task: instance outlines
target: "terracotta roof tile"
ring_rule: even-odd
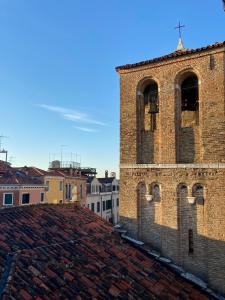
[[[213,49],[223,47],[225,46],[225,41],[221,42],[217,42],[213,44],[203,47],[195,49],[185,49],[182,51],[175,51],[169,54],[159,57],[144,61],[138,62],[139,63],[128,64],[121,66],[116,67],[116,71],[118,72],[121,70],[125,70],[143,66],[158,62],[162,62],[161,61],[173,59],[179,57],[197,53],[207,51],[211,49]]]
[[[0,211],[0,235],[1,239],[0,256],[0,298],[4,295],[3,299],[17,299],[21,300],[32,299],[103,299],[210,299],[210,297],[194,285],[170,270],[165,266],[121,239],[118,233],[113,232],[112,226],[86,209],[71,205],[41,205],[35,206],[13,208]],[[11,252],[12,262],[8,259]]]

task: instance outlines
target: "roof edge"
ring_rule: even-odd
[[[225,41],[221,41],[223,42],[218,42],[202,47],[194,49],[187,49],[175,51],[169,54],[159,57],[154,58],[149,60],[141,61],[137,63],[122,65],[115,68],[116,72],[118,72],[122,70],[125,70],[139,67],[153,63],[171,59],[176,58],[178,57],[205,51],[212,49],[223,47],[225,46]]]

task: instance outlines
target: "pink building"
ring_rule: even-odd
[[[4,207],[24,205],[45,203],[45,186],[39,179],[35,179],[28,176],[23,172],[17,170],[8,166],[8,168],[4,168],[4,172],[0,173],[0,207]]]

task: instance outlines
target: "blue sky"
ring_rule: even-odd
[[[175,0],[88,0],[0,0],[0,133],[9,136],[3,140],[3,146],[9,150],[9,156],[15,166],[32,165],[47,169],[49,160],[49,153],[60,153],[62,147],[65,154],[71,152],[80,154],[82,166],[96,167],[100,176],[107,169],[118,173],[119,163],[119,78],[115,70],[116,66],[163,55],[172,52],[177,46],[178,34],[174,29],[179,20],[187,26],[183,31],[184,45],[189,48],[197,48],[218,41],[225,41],[225,13],[222,8],[222,0],[191,0],[187,1]]]

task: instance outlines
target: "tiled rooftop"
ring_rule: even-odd
[[[116,67],[116,71],[118,72],[121,70],[125,70],[139,67],[167,60],[173,59],[179,57],[206,51],[217,48],[220,48],[225,46],[225,41],[221,42],[217,42],[207,46],[199,48],[193,49],[186,49],[179,51],[175,51],[169,54],[159,57],[144,61],[138,62],[139,63],[128,64],[121,66]]]
[[[16,184],[25,185],[41,185],[43,184],[42,181],[36,178],[31,178],[33,177],[28,176],[24,173],[19,173],[21,172],[16,171],[12,168],[9,170],[4,172],[0,177],[0,185],[18,185]]]
[[[199,300],[208,299],[210,297],[193,284],[187,281],[161,263],[148,256],[125,241],[114,231],[113,227],[90,211],[73,205],[39,205],[0,210],[0,299],[12,299],[25,300],[34,299],[38,300],[43,299],[138,299],[188,299]]]

